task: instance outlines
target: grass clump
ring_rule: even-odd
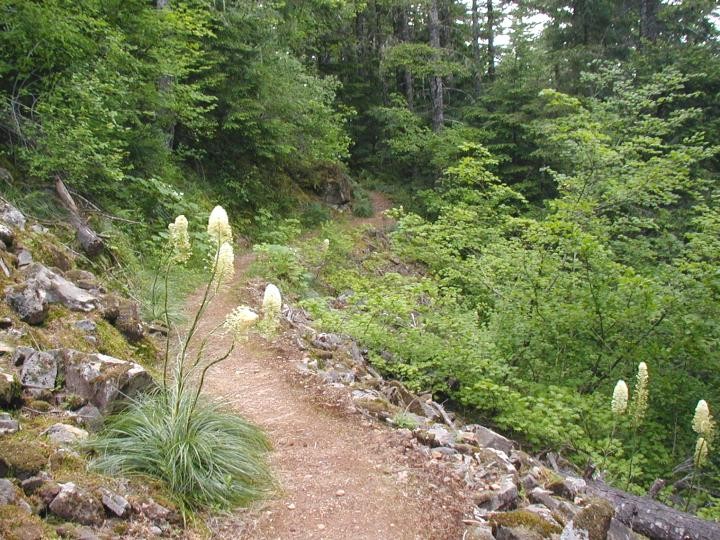
[[[161,479],[165,483],[176,503],[185,512],[206,507],[227,508],[245,504],[268,495],[273,484],[271,475],[263,457],[269,449],[269,442],[260,430],[236,415],[224,410],[219,403],[201,399],[193,406],[194,395],[186,391],[176,396],[172,390],[140,397],[124,412],[111,418],[98,438],[89,444],[100,455],[93,463],[93,467],[106,473],[127,476],[145,475]]]

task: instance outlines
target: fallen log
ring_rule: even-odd
[[[55,186],[56,192],[63,206],[67,209],[70,214],[70,223],[76,230],[76,235],[79,243],[85,253],[91,257],[98,255],[104,248],[104,243],[100,236],[92,230],[81,216],[76,204],[60,177],[56,175],[55,180]]]
[[[636,532],[646,536],[652,540],[720,540],[720,523],[707,521],[691,514],[674,509],[648,497],[639,497],[611,487],[601,481],[592,481],[588,483],[587,493],[610,501],[615,507],[615,518]]]

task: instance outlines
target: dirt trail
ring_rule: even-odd
[[[294,343],[282,336],[272,342],[254,338],[209,373],[206,392],[228,398],[238,412],[264,429],[273,441],[271,463],[283,490],[275,499],[248,510],[214,520],[209,524],[216,538],[281,539],[439,539],[460,538],[461,505],[453,493],[448,478],[438,478],[412,450],[405,448],[396,432],[348,411],[347,390],[329,389],[313,378],[302,378],[295,368],[305,354]],[[214,301],[203,324],[205,331],[216,326],[234,306],[249,301],[245,275],[252,258],[250,253],[238,258],[234,282]],[[381,214],[391,204],[381,194],[372,193],[376,215],[366,219],[353,218],[353,225],[382,226],[385,219]],[[212,348],[221,350],[228,345],[219,338]],[[188,302],[191,310],[200,300],[195,294]]]

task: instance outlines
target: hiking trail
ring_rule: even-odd
[[[462,536],[462,504],[446,478],[438,478],[421,458],[404,446],[396,431],[348,410],[348,390],[329,388],[318,379],[301,376],[295,368],[305,354],[294,341],[281,335],[270,341],[255,337],[238,347],[230,357],[209,371],[205,391],[210,395],[225,398],[238,413],[265,430],[274,445],[269,460],[281,487],[279,493],[272,499],[229,515],[212,518],[208,524],[215,538],[269,539],[366,540],[456,539]],[[246,252],[236,258],[235,278],[213,301],[201,324],[201,334],[217,326],[234,307],[248,301],[247,271],[255,255]],[[389,220],[381,213],[392,205],[382,194],[371,193],[375,214],[370,218],[349,218],[353,226],[381,227]],[[208,355],[227,349],[229,338],[220,336],[209,346]],[[195,293],[188,299],[188,312],[200,303],[200,293]]]

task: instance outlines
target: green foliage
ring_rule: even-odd
[[[299,252],[293,248],[283,245],[271,244],[258,244],[253,247],[253,251],[256,255],[250,270],[250,274],[261,277],[266,280],[278,284],[283,290],[292,291],[303,291],[306,287],[310,276],[301,263]]]

